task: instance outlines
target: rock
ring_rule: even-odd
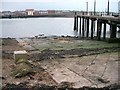
[[[58,88],[71,88],[74,84],[75,83],[69,82],[61,82],[58,86]]]
[[[6,78],[2,76],[0,76],[0,80],[1,79],[5,80]]]
[[[16,82],[16,85],[19,85],[20,83],[21,82]]]
[[[28,65],[25,63],[19,63],[21,64],[17,64],[15,70],[14,68],[13,75],[17,78],[24,77],[24,76],[33,74],[34,73],[32,68]]]
[[[25,86],[30,83],[26,81],[23,82],[22,82],[18,85]]]
[[[98,78],[98,82],[99,81],[102,83],[106,83],[111,82],[109,80],[101,78]]]
[[[34,80],[35,79],[31,76],[29,76],[30,80]]]
[[[10,68],[14,69],[16,65],[15,64],[11,64],[10,67]]]

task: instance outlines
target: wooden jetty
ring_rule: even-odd
[[[91,32],[90,36],[92,40],[93,38],[94,40],[94,34],[93,36],[95,28],[93,27],[96,26],[97,28],[97,36],[96,36],[98,40],[101,40],[101,35],[102,27],[103,25],[103,39],[106,39],[106,26],[107,24],[110,25],[110,38],[116,38],[117,27],[119,27],[120,29],[120,15],[119,17],[109,16],[108,15],[106,16],[90,15],[85,14],[87,15],[83,14],[85,13],[81,14],[77,14],[75,11],[74,22],[74,30],[78,30],[77,31],[79,30],[79,35],[82,37],[89,37],[89,32]],[[95,23],[97,20],[97,25],[95,25]],[[91,21],[91,26],[89,26],[90,24]],[[88,28],[91,27],[91,29]],[[78,27],[79,24],[79,29]],[[92,31],[89,31],[90,30]]]

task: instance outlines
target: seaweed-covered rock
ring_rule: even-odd
[[[25,63],[29,65],[30,65],[30,64],[27,59],[20,59],[15,62],[16,64]]]
[[[17,64],[16,67],[13,72],[13,76],[15,76],[17,78],[25,76],[30,74],[34,74],[33,70],[30,65],[29,65],[25,63],[19,63],[21,64]]]

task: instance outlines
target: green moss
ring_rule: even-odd
[[[13,71],[13,75],[16,79],[17,78],[23,77],[29,74],[32,74],[33,72],[33,70],[28,64],[24,63],[19,63],[21,64],[17,64],[15,69]]]
[[[17,62],[22,59],[27,60],[28,58],[29,57],[25,54],[26,55],[16,55],[15,58],[15,62]]]
[[[111,38],[109,39],[104,40],[109,43],[120,43],[120,38]]]
[[[30,65],[30,64],[27,59],[20,59],[15,62],[16,64],[25,63],[29,65]]]
[[[88,40],[71,40],[71,42],[69,43],[62,43],[58,42],[54,43],[47,43],[47,45],[45,46],[39,45],[41,46],[37,46],[37,50],[38,49],[41,51],[48,50],[46,49],[53,50],[67,50],[79,48],[97,48],[112,47],[116,47],[119,45],[116,43],[110,43],[103,41]]]

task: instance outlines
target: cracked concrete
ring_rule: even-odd
[[[118,82],[118,61],[119,63],[118,56],[118,52],[112,52],[114,53],[109,53],[99,54],[87,56],[80,57],[68,58],[60,59],[46,60],[40,61],[40,65],[49,72],[49,73],[52,77],[57,83],[65,82],[69,82],[74,83],[73,86],[75,88],[79,88],[84,86],[88,86],[100,88],[113,84]]]
[[[44,57],[50,56],[51,57],[49,58],[44,58],[41,62],[41,58],[39,61],[40,56],[36,56],[39,57],[38,60],[39,64],[51,75],[55,82],[59,84],[63,82],[68,82],[72,83],[74,89],[75,88],[80,88],[84,86],[100,88],[108,86],[112,84],[118,83],[118,61],[119,63],[118,56],[118,52],[112,52],[106,53],[105,52],[109,51],[109,49],[114,49],[110,46],[112,46],[112,44],[107,43],[103,42],[82,40],[83,41],[77,40],[73,40],[57,38],[58,39],[51,39],[47,38],[48,39],[24,39],[23,38],[22,43],[18,39],[19,43],[24,44],[20,46],[22,46],[29,51],[35,52],[34,51],[38,50],[39,53],[47,49],[56,50],[64,50],[76,48],[96,48],[109,47],[108,51],[101,49],[101,51],[105,53],[102,54],[97,54],[101,52],[99,50],[95,49],[96,50],[92,53],[96,53],[93,55],[84,56],[80,55],[87,52],[87,49],[86,52],[81,51],[82,49],[77,50],[77,53],[75,50],[71,50],[70,53],[69,54],[65,54],[70,51],[68,51],[64,54],[59,52],[57,52],[58,55],[63,55],[64,58],[55,58],[53,56],[54,55],[50,54],[54,52],[44,53],[46,54],[41,56]],[[64,41],[64,43],[62,42],[60,41]],[[65,42],[66,40],[67,42],[67,43]],[[69,45],[68,43],[69,40]],[[75,43],[70,43],[73,42]],[[115,45],[113,44],[114,47]],[[56,52],[54,53],[56,54]],[[50,58],[52,57],[54,58]],[[58,54],[59,53],[61,54]]]

